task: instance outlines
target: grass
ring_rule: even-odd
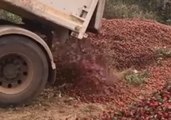
[[[135,86],[139,86],[147,82],[147,80],[150,76],[149,72],[147,70],[139,71],[136,70],[132,68],[128,68],[130,69],[127,69],[121,72],[116,72],[118,71],[114,70],[114,73],[118,79],[123,80],[124,80],[129,84]]]
[[[161,58],[170,58],[171,56],[171,48],[158,48],[160,49],[156,50],[157,56]]]
[[[106,5],[106,7],[104,17],[109,19],[116,18],[133,18],[148,19],[152,19],[162,23],[165,24],[171,25],[171,11],[170,13],[171,7],[168,11],[168,9],[163,9],[164,3],[160,0],[138,0],[140,1],[134,0],[107,0]]]
[[[139,18],[146,19],[144,18],[149,19],[157,19],[156,14],[155,14],[152,12],[143,11],[139,6],[134,4],[130,5],[124,4],[117,4],[115,5],[108,5],[106,8],[105,13],[105,17],[108,18]]]
[[[135,71],[131,71],[133,72],[126,73],[125,76],[125,80],[130,84],[135,86],[139,86],[145,83],[148,77],[149,77],[149,73],[146,71],[141,72]]]
[[[0,19],[6,20],[17,24],[21,23],[22,21],[21,17],[18,16],[14,14],[4,10],[0,9]]]
[[[163,59],[171,58],[171,48],[158,48],[156,51],[156,59],[157,65],[161,66],[161,61],[165,60]]]

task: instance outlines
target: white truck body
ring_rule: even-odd
[[[47,82],[54,83],[56,80],[56,67],[51,50],[53,43],[57,42],[57,43],[62,45],[69,37],[71,35],[77,38],[81,39],[86,36],[86,32],[97,32],[100,26],[105,4],[105,0],[0,0],[0,9],[3,9],[13,13],[19,16],[21,22],[17,23],[13,21],[0,19],[0,65],[1,69],[0,74],[0,106],[4,106],[15,105],[23,104],[28,102],[38,95],[45,87]],[[14,15],[10,14],[7,12],[8,15]]]
[[[0,0],[0,8],[2,8],[24,17],[26,17],[30,19],[37,19],[49,21],[49,22],[63,27],[68,29],[72,31],[72,35],[82,40],[91,20],[94,19],[93,24],[94,29],[99,29],[104,9],[105,1],[106,0]],[[92,18],[93,14],[95,18]]]

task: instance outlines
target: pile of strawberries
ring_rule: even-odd
[[[79,100],[83,102],[89,102],[105,104],[110,104],[116,108],[111,107],[111,111],[117,108],[117,110],[126,109],[129,105],[142,100],[158,90],[161,90],[171,75],[171,59],[163,60],[159,66],[157,62],[158,56],[156,53],[159,49],[171,47],[171,27],[153,21],[133,19],[134,20],[124,19],[115,19],[113,20],[103,20],[103,25],[101,30],[99,34],[93,34],[89,33],[89,37],[87,39],[79,40],[72,38],[64,43],[57,42],[54,47],[54,55],[56,60],[57,66],[57,84],[63,86],[62,91]],[[150,75],[146,83],[138,87],[128,85],[126,81],[116,75],[115,76],[115,71],[119,72],[127,69],[131,68],[141,72],[143,70],[147,70]],[[137,115],[141,116],[141,114],[153,114],[151,113],[144,113],[140,112],[144,108],[139,106],[136,110],[130,113],[133,117],[135,113],[139,112]],[[142,104],[152,104],[148,100]],[[167,95],[170,95],[169,91],[167,91]],[[158,105],[159,103],[153,102]],[[65,83],[68,85],[62,85]],[[154,98],[152,101],[156,101]]]
[[[104,112],[103,117],[102,115],[100,119],[109,120],[144,120],[169,120],[171,117],[171,85],[169,82],[163,89],[153,94],[152,97],[145,99],[138,103],[134,105],[130,108],[123,111],[120,111],[116,113],[108,112],[109,113]]]
[[[133,20],[118,19],[114,20],[107,20],[103,21],[103,24],[102,29],[99,35],[93,35],[92,33],[88,39],[98,55],[104,56],[107,60],[106,61],[112,68],[114,67],[118,69],[122,69],[129,68],[133,66],[137,68],[143,67],[147,66],[155,61],[155,56],[154,52],[159,48],[168,46],[167,47],[171,46],[171,27],[152,21],[135,19]]]

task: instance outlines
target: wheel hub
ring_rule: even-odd
[[[13,64],[8,64],[4,66],[3,70],[3,74],[5,78],[9,80],[17,78],[17,77],[19,74],[19,69],[18,71],[17,65]]]
[[[26,62],[21,56],[17,55],[13,55],[15,54],[11,55],[7,55],[1,58],[0,59],[0,87],[9,88],[17,87],[18,86],[23,82],[26,80],[28,72],[28,67]]]

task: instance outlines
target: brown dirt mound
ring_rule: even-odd
[[[57,43],[55,47],[56,54],[57,68],[59,68],[58,73],[58,83],[66,81],[72,84],[70,87],[64,87],[64,92],[68,91],[70,95],[75,97],[83,101],[88,102],[97,102],[106,104],[110,102],[114,103],[113,105],[120,109],[130,104],[134,101],[142,99],[145,96],[149,95],[158,89],[161,89],[165,82],[170,76],[171,68],[166,67],[168,63],[161,63],[161,66],[158,66],[156,59],[156,51],[160,48],[167,48],[171,47],[171,27],[164,25],[151,21],[144,21],[135,19],[133,20],[119,20],[104,20],[102,29],[99,35],[90,34],[88,39],[81,40],[72,39],[63,44]],[[129,85],[123,80],[118,78],[118,75],[113,74],[113,69],[116,69],[118,71],[124,70],[129,68],[133,68],[141,71],[141,70],[145,69],[149,71],[150,77],[147,82],[143,85],[139,87],[133,87]]]

